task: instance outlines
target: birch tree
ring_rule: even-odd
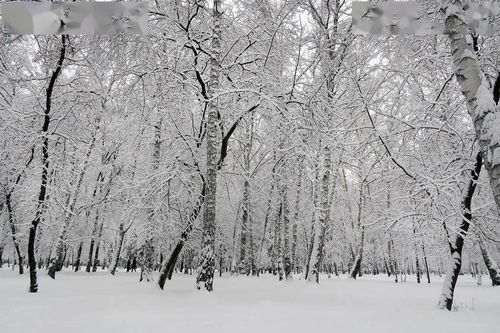
[[[218,107],[216,94],[219,87],[221,41],[222,35],[222,1],[218,0],[213,0],[213,33],[211,47],[211,77],[207,96],[211,99],[208,103],[207,120],[207,142],[206,185],[205,199],[203,217],[203,237],[200,263],[198,265],[197,288],[200,289],[203,283],[205,288],[209,292],[213,290],[213,282],[215,267],[215,244],[216,210],[217,179],[218,135],[218,115],[219,111]]]

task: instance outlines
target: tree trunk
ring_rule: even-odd
[[[160,276],[157,283],[162,290],[168,277],[170,280],[180,253],[191,232],[193,229],[195,220],[196,220],[205,202],[205,196],[207,185],[207,183],[204,176],[200,173],[200,177],[202,181],[202,188],[196,204],[189,217],[187,225],[181,234],[180,238],[165,265],[162,265]],[[220,156],[216,165],[216,169],[218,170],[222,168],[224,161],[227,155],[228,143],[237,126],[243,117],[243,114],[235,121],[222,140]],[[258,108],[259,104],[257,104],[248,109],[247,113],[253,112],[254,110]]]
[[[45,211],[46,205],[45,201],[46,199],[48,176],[49,162],[49,143],[48,130],[50,122],[50,117],[52,98],[52,94],[55,83],[61,71],[66,51],[66,35],[62,35],[62,44],[56,69],[51,76],[46,95],[46,106],[44,114],[44,119],[42,127],[42,171],[40,188],[35,216],[31,224],[28,242],[28,259],[30,271],[30,292],[37,292],[38,290],[35,251],[35,245],[36,231],[39,224]]]
[[[286,181],[282,186],[281,193],[282,191],[283,213],[283,236],[284,240],[283,245],[283,264],[284,276],[286,280],[292,279],[292,264],[290,256],[290,232],[289,227],[290,223],[289,219],[288,196]]]
[[[416,271],[417,283],[420,284],[421,280],[421,273],[419,260],[418,255],[418,249],[416,237],[416,230],[415,223],[413,220],[413,234],[415,239],[414,240],[415,257],[416,263]]]
[[[141,259],[142,264],[141,265],[141,270],[139,282],[142,282],[144,279],[149,282],[152,278],[151,275],[153,270],[154,262],[154,255],[153,234],[150,235],[143,245]]]
[[[182,233],[180,238],[178,242],[174,248],[165,264],[162,263],[162,267],[160,270],[160,275],[158,281],[158,285],[162,290],[167,279],[171,279],[177,261],[184,245],[187,240],[188,236],[192,229],[195,221],[198,216],[204,201],[205,195],[206,184],[203,177],[203,184],[202,189],[195,207],[192,211],[186,228]]]
[[[6,232],[2,232],[2,234],[0,236],[0,268],[4,267],[3,266],[3,254],[5,246]]]
[[[125,234],[127,230],[125,228],[124,230],[124,225],[122,222],[119,226],[119,236],[117,244],[117,247],[113,256],[110,267],[110,274],[113,275],[115,274],[119,260],[121,251],[123,244]]]
[[[90,272],[92,267],[92,259],[95,241],[95,237],[97,237],[97,234],[99,226],[98,221],[99,212],[100,211],[96,210],[94,224],[92,233],[92,237],[90,242],[88,259],[86,267],[86,272]]]
[[[303,172],[302,160],[303,159],[299,158],[298,165],[298,172],[297,176],[296,185],[295,208],[292,229],[292,233],[291,256],[291,265],[293,270],[296,271],[298,266],[296,256],[296,252],[298,240],[298,228],[299,218],[300,200],[302,184]]]
[[[92,259],[95,242],[96,237],[99,230],[99,210],[98,207],[95,211],[95,215],[90,243],[89,250],[88,259],[86,267],[86,272],[90,272],[92,267]],[[96,198],[100,192],[102,183],[104,180],[104,172],[100,171],[97,177],[96,184],[92,196],[92,201]],[[91,216],[90,215],[90,208],[87,212],[87,217]]]
[[[258,270],[262,269],[262,257],[264,245],[266,238],[267,234],[267,230],[272,209],[272,200],[276,179],[275,171],[276,163],[271,173],[272,178],[270,182],[270,188],[269,197],[267,201],[267,205],[266,214],[264,220],[264,224],[263,231],[259,248],[258,253],[259,257],[258,262]],[[276,162],[276,154],[274,151],[274,162]]]
[[[250,185],[248,180],[249,172],[245,172],[245,176],[246,178],[244,182],[243,197],[242,214],[241,223],[240,246],[239,264],[238,270],[240,274],[248,274],[250,268],[248,260],[248,241],[250,230],[249,222],[250,194]]]
[[[174,248],[165,264],[162,267],[158,282],[159,287],[163,289],[167,279],[171,279],[177,261],[185,243],[187,240],[189,235],[193,228],[195,220],[196,220],[204,203],[205,197],[206,187],[206,183],[204,177],[201,178],[203,182],[201,191],[196,204],[191,213],[189,217],[188,223],[185,229],[182,233],[180,238],[178,242]]]
[[[465,238],[467,234],[472,216],[471,211],[471,202],[476,188],[476,184],[482,165],[482,153],[478,152],[476,159],[475,168],[471,172],[471,178],[468,187],[461,204],[462,214],[463,218],[461,223],[454,243],[449,242],[451,257],[449,263],[449,267],[443,285],[440,299],[438,304],[439,308],[443,309],[445,308],[451,311],[452,307],[454,291],[462,263],[462,251]]]
[[[475,263],[474,265],[477,277],[477,285],[482,285],[482,271],[479,269],[478,264],[479,263]]]
[[[248,275],[252,272],[252,262],[253,252],[252,248],[253,230],[251,212],[252,214],[251,195],[251,188],[250,184],[251,174],[251,156],[253,144],[253,125],[254,119],[252,115],[250,119],[250,124],[246,127],[245,132],[244,144],[242,145],[244,165],[243,175],[244,179],[243,190],[242,215],[240,242],[240,246],[239,269],[240,273]]]
[[[389,234],[388,250],[389,254],[389,259],[391,264],[391,268],[393,273],[395,277],[395,283],[398,283],[398,268],[396,254],[394,246],[394,242],[392,236]]]
[[[500,284],[500,269],[493,259],[489,253],[487,246],[480,236],[479,239],[479,245],[482,256],[489,273],[492,282],[492,286],[499,286]]]
[[[282,225],[281,220],[282,222],[283,207],[283,203],[282,201],[278,203],[278,207],[277,212],[275,218],[274,231],[273,254],[274,270],[273,274],[278,274],[279,281],[283,280],[283,261],[282,250],[283,252],[282,245]]]
[[[321,193],[319,210],[315,215],[317,219],[314,226],[315,230],[314,232],[315,238],[312,245],[311,259],[309,265],[310,272],[307,279],[309,281],[314,281],[319,284],[319,275],[322,262],[324,241],[327,226],[329,223],[329,216],[330,212],[329,205],[329,191],[331,168],[331,149],[326,145],[324,148],[323,175],[321,182]]]
[[[82,240],[79,244],[77,251],[77,255],[75,265],[74,263],[75,271],[76,272],[80,270],[81,260],[81,255],[83,246],[83,242]]]
[[[203,237],[200,263],[198,264],[197,288],[201,289],[201,283],[203,283],[205,288],[209,292],[213,290],[213,282],[215,267],[215,254],[216,204],[217,182],[217,162],[218,124],[218,115],[219,111],[216,99],[211,99],[208,104],[207,123],[207,164],[206,179],[207,185],[203,218]],[[221,44],[221,35],[222,37],[221,22],[222,15],[221,8],[222,0],[213,0],[213,18],[212,55],[210,63],[211,69],[209,91],[210,97],[213,97],[214,92],[219,88],[219,77],[221,68],[220,64]]]
[[[154,222],[155,210],[151,207],[148,217],[147,236],[143,246],[141,260],[142,262],[141,267],[140,282],[145,279],[149,282],[152,278],[151,275],[154,268],[154,256],[155,258],[154,248],[155,220]],[[155,135],[155,139],[153,143],[153,149],[152,170],[154,176],[159,169],[161,154],[161,139],[162,119],[160,116],[158,122],[154,125]],[[150,198],[150,205],[153,206],[154,204],[153,198]],[[151,184],[151,188],[155,188],[154,184]]]
[[[364,244],[364,238],[365,228],[361,225],[362,221],[362,210],[364,203],[364,184],[365,180],[362,174],[360,174],[359,193],[359,201],[358,205],[359,205],[358,211],[357,222],[357,228],[361,231],[361,235],[360,240],[358,245],[357,243],[357,249],[355,259],[351,268],[350,275],[351,278],[356,279],[356,276],[361,276],[361,265],[363,256]]]
[[[351,269],[350,276],[351,278],[356,279],[357,275],[361,276],[361,265],[363,256],[364,240],[364,232],[365,234],[364,226],[362,226],[361,229],[361,238],[353,265]]]
[[[429,284],[431,282],[430,277],[429,269],[428,264],[427,255],[426,257],[425,247],[423,243],[422,245],[422,249],[423,253],[424,263],[426,271],[426,277]]]
[[[2,268],[3,264],[3,254],[6,242],[8,232],[7,229],[8,219],[6,219],[4,223],[1,224],[0,231],[0,268]],[[3,214],[4,216],[4,207],[3,203],[0,203],[0,222]]]
[[[484,75],[480,68],[476,53],[474,52],[473,41],[465,17],[461,0],[452,0],[445,8],[446,17],[445,24],[450,41],[451,51],[455,68],[455,76],[460,86],[467,103],[467,108],[475,129],[477,139],[482,153],[484,166],[487,172],[498,212],[500,212],[500,143],[496,134],[500,125],[500,117],[496,105],[495,96],[489,91],[488,84]]]
[[[308,237],[309,241],[307,245],[306,251],[306,259],[304,273],[304,280],[311,281],[310,273],[315,263],[313,262],[311,265],[311,260],[313,260],[313,252],[315,252],[314,248],[317,244],[316,238],[319,237],[316,226],[318,217],[317,212],[318,208],[319,186],[319,178],[320,174],[319,169],[319,161],[315,169],[315,176],[312,187],[313,193],[313,206],[314,208],[312,214],[312,223],[310,236]]]
[[[11,198],[11,193],[7,193],[5,198],[6,202],[7,211],[8,215],[7,218],[10,226],[13,243],[15,251],[18,257],[19,267],[19,274],[23,274],[24,272],[23,259],[20,249],[17,237],[16,236],[17,233],[13,214]]]
[[[101,239],[103,230],[104,222],[103,220],[100,225],[97,237],[96,248],[94,259],[93,263],[92,272],[96,272],[97,270],[97,266],[99,262],[99,252]]]

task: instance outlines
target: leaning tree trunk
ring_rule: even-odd
[[[481,152],[478,157],[482,154],[482,161],[476,161],[477,175],[483,162],[488,174],[490,184],[498,211],[500,211],[500,141],[496,134],[500,125],[500,113],[496,104],[495,95],[489,91],[488,84],[484,75],[480,68],[469,29],[465,17],[462,0],[452,0],[444,7],[446,17],[445,22],[446,28],[449,32],[451,51],[455,68],[455,75],[467,104],[467,109],[473,123]],[[450,245],[452,256],[449,272],[444,284],[439,306],[451,310],[454,289],[461,264],[461,253],[465,236],[468,229],[471,214],[470,209],[465,211],[464,218],[454,246]],[[464,199],[465,204],[469,204],[476,185],[471,182],[467,195]]]
[[[161,289],[163,289],[167,279],[171,279],[175,267],[180,254],[188,238],[194,227],[194,224],[204,204],[207,185],[204,176],[200,173],[200,177],[202,181],[202,187],[195,206],[192,210],[189,216],[187,225],[182,232],[178,241],[172,252],[164,264],[162,263],[160,270],[160,275],[158,280],[158,284]],[[243,113],[233,124],[222,139],[220,154],[217,164],[217,170],[221,169],[227,155],[228,143],[231,137],[244,115]],[[246,113],[250,113],[258,108],[259,104],[256,104],[248,109]]]
[[[474,169],[471,172],[471,178],[468,187],[461,204],[462,214],[463,217],[454,244],[449,239],[449,246],[451,253],[451,257],[449,263],[449,267],[443,285],[440,299],[438,303],[439,308],[443,309],[445,308],[451,311],[452,307],[455,286],[460,272],[462,261],[462,251],[465,238],[467,234],[472,216],[471,211],[471,205],[477,182],[482,165],[482,154],[480,151],[477,155]]]
[[[427,282],[431,284],[430,275],[428,263],[427,256],[425,251],[425,247],[424,244],[422,244],[422,248],[424,261],[424,266],[425,266]]]
[[[160,275],[158,280],[158,284],[161,289],[163,289],[167,279],[171,279],[176,264],[184,245],[188,239],[188,237],[193,228],[195,220],[196,220],[204,203],[205,198],[206,186],[205,178],[202,176],[202,188],[195,206],[192,211],[188,219],[188,223],[185,229],[181,234],[180,238],[164,265],[163,263],[160,271]]]
[[[480,148],[484,159],[483,163],[488,174],[491,187],[498,211],[500,212],[500,140],[497,134],[500,124],[500,113],[495,102],[495,97],[489,90],[487,81],[479,66],[479,62],[474,51],[473,41],[462,9],[463,5],[461,0],[453,0],[444,7],[446,16],[445,23],[450,41],[451,51],[455,68],[455,75],[466,101],[468,111],[473,123]]]
[[[479,245],[482,256],[489,273],[492,282],[492,286],[500,286],[500,268],[493,259],[489,253],[487,246],[484,241],[483,241],[481,236],[479,236]]]
[[[38,290],[35,251],[35,245],[36,231],[46,207],[46,202],[49,162],[49,143],[48,130],[50,122],[50,116],[53,90],[55,83],[61,71],[63,62],[65,57],[67,37],[66,35],[62,35],[62,44],[58,61],[57,66],[50,79],[46,95],[46,104],[42,129],[42,167],[41,183],[40,188],[35,216],[31,224],[28,242],[28,259],[30,271],[30,292],[37,292]]]
[[[221,35],[222,37],[221,22],[222,15],[221,8],[222,0],[213,0],[213,32],[211,49],[212,55],[210,63],[211,69],[210,77],[209,94],[211,99],[208,104],[206,137],[207,135],[207,144],[206,187],[205,204],[203,218],[203,237],[201,254],[201,258],[198,267],[198,274],[196,282],[198,290],[203,282],[206,291],[213,291],[213,282],[215,267],[215,255],[216,203],[217,184],[218,130],[218,111],[217,99],[212,97],[219,87],[219,77],[221,69],[220,61],[221,47]]]

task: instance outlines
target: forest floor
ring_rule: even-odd
[[[23,332],[44,333],[114,332],[119,333],[137,332],[146,333],[169,332],[191,333],[195,332],[216,333],[270,332],[277,333],[338,332],[345,333],[356,332],[385,333],[399,332],[479,333],[500,333],[500,287],[491,287],[487,276],[483,276],[483,286],[477,286],[471,277],[460,276],[455,297],[456,311],[451,312],[438,310],[436,306],[441,287],[442,278],[434,277],[432,283],[417,284],[414,277],[409,276],[406,282],[396,284],[386,276],[366,276],[353,280],[343,277],[330,279],[323,277],[320,285],[308,284],[297,278],[285,283],[279,283],[276,277],[267,275],[258,278],[224,275],[215,279],[213,293],[195,290],[193,275],[176,274],[171,281],[167,281],[166,289],[162,291],[153,283],[138,283],[139,273],[118,272],[114,277],[105,271],[94,273],[64,271],[59,273],[54,281],[47,277],[44,270],[39,271],[39,294],[28,294],[28,273],[21,276],[4,267],[0,271],[0,331],[7,333]]]

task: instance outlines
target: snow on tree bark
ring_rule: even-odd
[[[147,237],[143,244],[141,260],[142,262],[141,267],[140,282],[144,280],[144,279],[149,282],[152,278],[151,275],[153,270],[155,253],[153,244],[155,231],[155,209],[151,208],[148,215],[147,230],[146,229]],[[155,135],[155,139],[153,143],[153,155],[152,170],[154,174],[159,170],[161,154],[161,141],[162,117],[160,117],[154,127]],[[150,200],[150,205],[154,204],[154,200]]]
[[[110,266],[110,275],[114,275],[116,271],[120,257],[121,251],[123,244],[125,235],[127,231],[130,226],[126,228],[124,227],[124,223],[120,223],[118,232],[118,236],[117,245],[115,250],[113,256]]]
[[[487,246],[482,238],[482,236],[479,236],[479,246],[481,253],[489,274],[492,282],[492,286],[500,286],[500,268],[494,260],[492,256],[490,254],[487,248]]]
[[[277,179],[275,172],[276,172],[276,163],[271,171],[271,175],[269,195],[267,200],[266,207],[266,213],[264,219],[264,223],[263,230],[259,247],[258,252],[258,269],[260,270],[263,268],[262,263],[262,257],[264,248],[264,244],[267,239],[267,233],[269,222],[271,216],[274,190]],[[272,160],[276,161],[276,152],[273,153],[274,159]]]
[[[319,169],[320,169],[319,161],[315,168],[315,176],[312,185],[313,206],[311,232],[309,236],[309,243],[307,244],[306,255],[306,261],[304,271],[304,279],[310,281],[310,277],[314,263],[311,265],[315,245],[315,243],[317,247],[316,237],[317,239],[316,230],[316,225],[318,205],[319,191],[319,178],[320,174]]]
[[[282,243],[282,223],[283,207],[283,203],[280,199],[278,203],[277,201],[277,206],[274,224],[273,250],[273,274],[278,274],[279,281],[283,280],[283,261],[282,250],[283,252]]]
[[[221,36],[222,32],[221,27],[222,11],[221,13],[222,0],[213,0],[213,32],[211,50],[212,53],[210,63],[211,68],[209,90],[208,95],[210,99],[208,106],[207,119],[207,144],[206,187],[204,212],[203,215],[203,237],[200,264],[198,265],[197,288],[200,289],[203,282],[205,289],[209,292],[213,290],[213,282],[215,267],[215,247],[216,209],[218,146],[218,110],[217,99],[214,95],[219,87],[219,77],[221,69],[220,63],[221,43]]]
[[[471,171],[470,180],[462,201],[461,206],[463,219],[462,220],[455,240],[453,243],[449,239],[449,245],[451,253],[448,270],[444,281],[440,298],[437,306],[442,309],[447,309],[451,311],[453,302],[454,291],[462,263],[462,251],[465,238],[469,229],[471,219],[472,219],[471,207],[472,199],[476,189],[476,185],[483,162],[482,154],[480,151],[477,155],[474,169]]]
[[[323,155],[324,155],[323,162],[323,175],[321,181],[321,188],[320,201],[318,211],[315,215],[317,218],[314,224],[314,232],[315,238],[313,243],[309,268],[312,271],[308,274],[307,281],[314,281],[319,284],[319,275],[322,261],[325,233],[329,220],[330,209],[329,206],[329,191],[331,168],[331,149],[325,145]]]
[[[206,184],[204,176],[201,176],[202,180],[202,187],[199,196],[194,208],[193,208],[189,217],[188,223],[184,230],[181,234],[180,238],[168,258],[162,266],[158,280],[158,284],[161,289],[163,289],[167,279],[171,279],[177,261],[185,243],[188,239],[189,235],[192,230],[194,223],[198,216],[205,200]]]
[[[291,264],[292,270],[296,270],[298,266],[296,255],[297,250],[298,234],[298,228],[300,209],[300,202],[302,185],[303,173],[303,165],[302,158],[299,158],[298,165],[298,171],[296,179],[295,194],[295,209],[293,218],[292,233],[291,256]]]
[[[455,76],[461,88],[462,93],[465,98],[468,112],[472,120],[484,161],[484,165],[489,177],[490,184],[496,204],[498,213],[500,210],[500,112],[497,108],[492,94],[489,90],[487,81],[479,66],[478,59],[473,47],[473,42],[464,14],[461,0],[452,0],[444,6],[445,17],[445,25],[449,35],[452,56],[455,69]]]
[[[19,268],[19,274],[24,274],[23,257],[21,253],[20,250],[19,242],[17,238],[17,232],[15,224],[12,206],[11,197],[11,192],[7,192],[5,198],[7,210],[7,217],[9,224],[11,232],[11,235],[16,254],[17,254],[18,258]]]
[[[290,227],[289,229],[290,224],[288,202],[288,193],[287,184],[283,184],[281,190],[281,196],[283,204],[283,239],[284,237],[283,246],[283,266],[284,276],[286,280],[292,279],[292,264],[290,256]]]
[[[62,45],[61,46],[59,57],[56,68],[52,74],[49,83],[46,94],[46,104],[44,112],[44,119],[41,132],[43,137],[42,144],[42,167],[41,182],[35,216],[31,224],[30,229],[28,243],[28,259],[30,274],[30,286],[29,291],[34,293],[38,291],[35,251],[35,245],[36,231],[44,213],[46,208],[46,202],[49,162],[49,135],[48,131],[50,123],[52,100],[52,95],[55,83],[60,74],[66,54],[67,40],[67,35],[62,35],[61,40]]]
[[[351,269],[350,276],[351,278],[356,279],[357,276],[361,276],[361,265],[363,258],[364,243],[365,233],[364,226],[361,226],[361,235],[359,243],[356,251],[356,255]]]
[[[249,218],[250,198],[249,200],[250,192],[250,187],[248,179],[244,179],[243,200],[241,226],[240,246],[239,269],[240,274],[249,274],[250,270],[249,262],[248,260],[250,256],[249,250],[250,250],[249,244],[250,232]],[[248,177],[248,173],[245,173],[245,177]]]
[[[413,228],[414,241],[415,259],[416,273],[417,283],[419,284],[421,281],[421,272],[419,259],[418,254],[418,247],[416,237],[416,231],[415,222],[416,221],[412,220]]]
[[[251,185],[250,181],[252,177],[251,166],[254,130],[254,118],[252,114],[249,120],[250,124],[246,126],[244,136],[244,142],[242,145],[243,163],[243,178],[244,176],[243,192],[241,234],[240,239],[241,243],[240,252],[240,273],[249,275],[250,273],[255,274],[255,256],[254,252],[252,212]]]

